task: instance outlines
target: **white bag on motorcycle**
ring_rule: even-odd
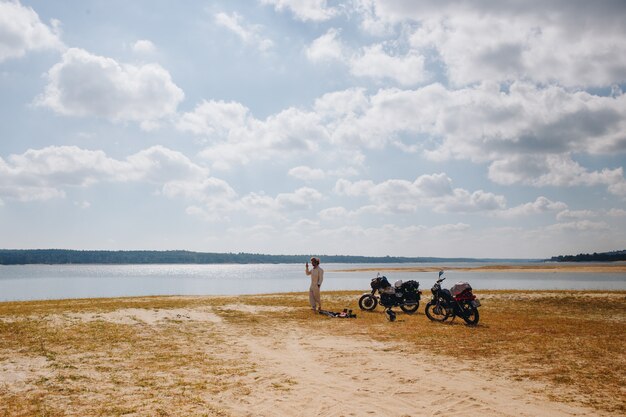
[[[457,296],[463,292],[467,290],[471,291],[473,289],[472,288],[468,282],[458,282],[450,288],[450,291],[452,295],[456,297]]]
[[[401,289],[403,282],[402,280],[399,280],[394,283],[395,291],[396,298],[397,297],[402,297],[403,293],[402,293]]]

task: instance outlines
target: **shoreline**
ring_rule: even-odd
[[[540,264],[518,265],[504,264],[488,265],[484,265],[473,267],[465,266],[461,267],[453,266],[448,267],[443,264],[436,266],[428,266],[386,267],[382,266],[376,267],[350,268],[331,270],[333,272],[380,272],[384,271],[399,272],[437,272],[441,270],[446,271],[487,272],[518,272],[549,273],[570,272],[593,273],[626,273],[626,263],[610,264],[589,264],[585,263],[580,265],[566,264],[567,265],[555,264]]]

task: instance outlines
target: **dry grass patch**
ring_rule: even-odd
[[[50,315],[68,312],[106,312],[116,309],[113,300],[95,300],[87,304],[75,304],[71,301],[51,303],[30,303],[33,309],[21,307],[13,310],[8,321],[0,320],[0,357],[9,359],[18,356],[28,359],[45,358],[45,377],[24,377],[24,385],[6,384],[0,387],[0,415],[125,415],[139,413],[143,415],[227,415],[214,396],[220,392],[239,389],[236,377],[251,371],[254,367],[244,361],[236,361],[223,355],[224,341],[209,322],[164,320],[157,326],[120,324],[101,320],[55,325],[60,320],[48,320]],[[122,300],[117,306],[137,308],[141,305],[150,309],[190,307],[196,304],[196,300],[179,300],[153,299],[147,302],[143,300]]]
[[[479,325],[474,327],[466,326],[461,319],[445,324],[430,322],[423,313],[423,307],[430,297],[425,296],[417,313],[409,317],[398,309],[398,320],[392,323],[385,320],[381,306],[374,312],[362,312],[357,307],[358,291],[324,293],[325,308],[336,312],[348,307],[358,314],[357,320],[313,317],[308,309],[306,296],[302,294],[283,294],[246,299],[247,303],[289,306],[293,311],[280,317],[282,327],[296,326],[309,329],[313,332],[370,338],[390,344],[389,350],[393,352],[428,352],[439,356],[443,362],[462,360],[467,363],[467,369],[485,370],[516,380],[531,380],[547,385],[547,393],[553,400],[582,404],[613,413],[626,413],[626,340],[626,291],[485,291],[477,294],[483,303]],[[272,318],[269,314],[265,314],[266,319]]]
[[[626,367],[626,292],[530,291],[484,291],[477,294],[482,301],[480,325],[467,327],[459,319],[450,324],[431,323],[423,314],[424,299],[417,313],[411,316],[398,312],[398,321],[391,323],[386,321],[380,307],[373,313],[360,312],[357,306],[359,292],[323,292],[325,308],[336,311],[349,307],[358,315],[358,319],[332,319],[310,312],[307,294],[293,293],[235,297],[159,297],[0,303],[0,382],[0,416],[58,416],[145,415],[168,416],[194,415],[229,416],[229,402],[236,398],[244,398],[260,386],[285,394],[297,387],[297,380],[285,375],[257,374],[257,364],[244,340],[269,335],[279,347],[284,335],[296,329],[305,334],[356,338],[379,341],[382,351],[433,354],[433,361],[463,361],[467,369],[517,380],[539,382],[555,400],[583,404],[614,414],[626,414],[626,378],[623,372]],[[114,322],[109,313],[149,309],[156,318],[150,323],[140,321]],[[163,314],[177,311],[210,312],[220,318],[219,322],[204,319],[201,314]],[[86,314],[92,315],[90,320],[76,320]]]

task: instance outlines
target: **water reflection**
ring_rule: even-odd
[[[231,295],[307,291],[309,278],[305,276],[303,265],[291,264],[255,264],[251,265],[34,265],[0,266],[0,301],[46,299],[111,297],[161,295]],[[459,281],[469,281],[476,291],[483,289],[567,289],[626,290],[626,273],[547,272],[543,273],[527,272],[472,272],[451,270],[447,272],[444,286],[448,287]],[[376,272],[335,272],[340,269],[357,268],[376,268],[376,265],[340,264],[327,264],[323,290],[368,290],[370,280],[376,276]],[[436,272],[397,272],[385,272],[390,282],[413,279],[419,281],[421,289],[426,293],[438,277]],[[416,264],[387,265],[379,267],[402,266],[420,266]]]

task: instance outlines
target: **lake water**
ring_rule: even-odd
[[[32,265],[0,266],[0,301],[110,297],[165,295],[229,295],[308,291],[309,277],[305,276],[303,264],[252,264],[248,265]],[[563,273],[468,272],[451,270],[445,273],[447,288],[458,281],[468,281],[477,292],[483,289],[565,289],[626,290],[626,273]],[[379,268],[419,266],[437,266],[433,264],[324,264],[325,276],[322,290],[368,290],[370,280],[376,276],[376,272],[337,272],[338,269],[363,268]],[[389,272],[385,274],[390,282],[413,279],[419,281],[421,290],[428,291],[437,278],[437,272]],[[467,264],[450,264],[446,266],[480,266],[475,263]]]

